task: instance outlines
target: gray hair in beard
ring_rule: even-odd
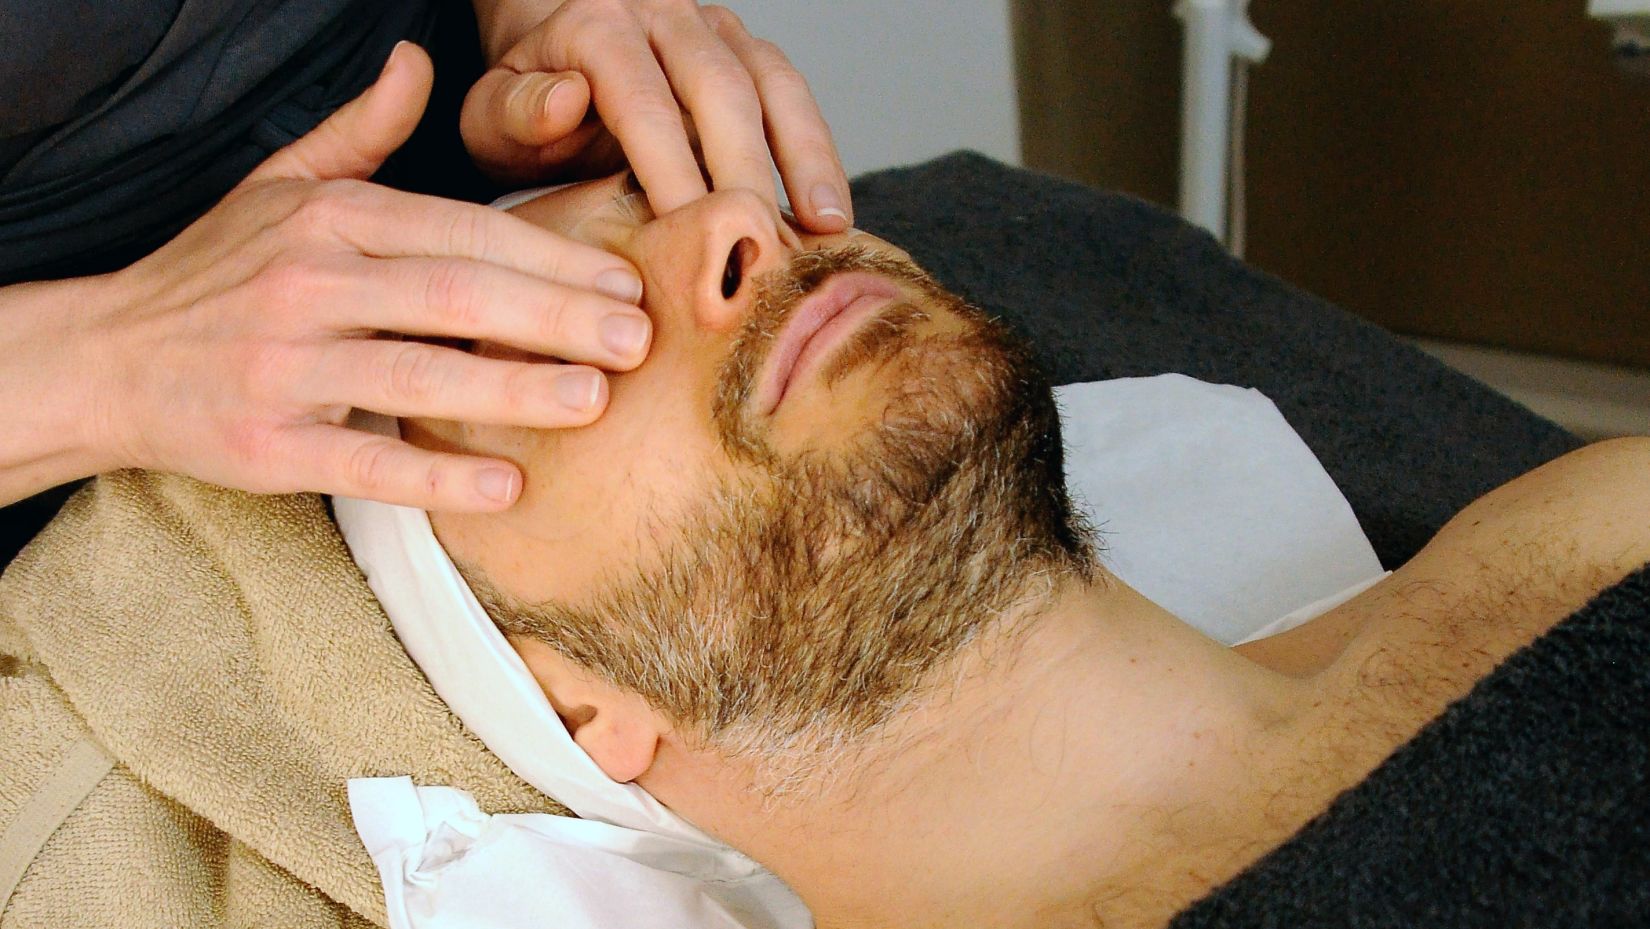
[[[729,454],[756,465],[755,476],[727,482],[679,526],[654,565],[579,604],[515,602],[467,570],[475,594],[505,633],[538,638],[603,679],[643,697],[700,747],[752,761],[770,797],[843,774],[843,766],[871,751],[888,722],[943,683],[958,654],[991,632],[1009,636],[1037,615],[1060,581],[1095,582],[1095,537],[1066,496],[1058,418],[1051,391],[1025,350],[1002,326],[947,292],[914,265],[851,248],[802,254],[789,268],[763,278],[755,308],[723,367],[712,416]],[[896,306],[887,318],[869,323],[831,360],[826,380],[866,363],[901,364],[884,416],[844,447],[780,458],[744,411],[762,361],[796,303],[832,273],[871,269],[904,281],[925,296],[921,305]],[[957,314],[967,325],[964,333],[915,338],[909,323],[935,312]]]

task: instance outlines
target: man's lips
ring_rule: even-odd
[[[834,274],[802,301],[775,340],[758,395],[757,409],[764,415],[772,414],[792,386],[821,363],[835,345],[851,334],[876,312],[901,294],[896,285],[886,278],[870,272],[857,271]]]

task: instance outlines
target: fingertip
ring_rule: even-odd
[[[811,220],[810,225],[818,232],[834,233],[846,231],[852,224],[852,219],[846,199],[837,189],[835,185],[820,183],[811,188],[809,198]]]
[[[612,298],[632,305],[639,304],[643,295],[643,283],[640,275],[628,265],[624,268],[612,268],[599,273],[593,283],[594,289],[603,294]]]
[[[589,103],[588,88],[582,77],[573,72],[527,72],[511,76],[495,86],[495,113],[499,113],[499,126],[507,139],[519,145],[537,148],[555,143],[577,130],[584,120]]]
[[[394,45],[386,59],[378,79],[379,83],[394,75],[398,75],[406,69],[411,68],[430,72],[433,76],[433,64],[428,54],[420,45],[404,38]]]
[[[556,400],[563,407],[571,426],[587,425],[596,420],[604,412],[609,396],[607,379],[603,372],[594,367],[581,365],[569,365],[556,377],[553,390]]]
[[[503,510],[514,504],[520,496],[522,485],[521,475],[515,467],[499,464],[488,464],[480,468],[474,476],[473,485],[475,494],[482,509],[491,510]]]

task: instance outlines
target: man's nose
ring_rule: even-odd
[[[679,311],[701,329],[723,333],[739,325],[750,311],[755,292],[755,279],[774,269],[783,268],[802,245],[771,204],[753,192],[735,189],[713,192],[651,224],[646,250],[652,253],[643,265],[653,303],[680,304],[666,309]]]

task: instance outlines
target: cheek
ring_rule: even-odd
[[[670,540],[686,514],[702,504],[728,466],[706,425],[691,415],[689,410],[657,391],[614,403],[610,413],[590,426],[549,436],[528,467],[529,478],[520,503],[508,513],[526,570],[518,576],[516,592],[529,599],[580,602],[617,579],[629,578],[650,563]],[[615,402],[625,399],[615,387]]]

